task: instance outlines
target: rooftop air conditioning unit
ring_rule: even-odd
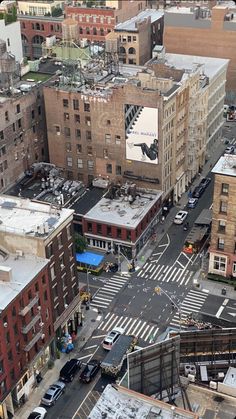
[[[195,375],[191,374],[188,374],[188,380],[191,382],[195,382]]]
[[[211,389],[217,390],[217,383],[213,381],[210,381],[209,386]]]

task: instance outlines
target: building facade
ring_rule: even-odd
[[[5,20],[0,18],[0,39],[4,41],[6,44],[7,52],[13,55],[18,63],[21,63],[23,58],[23,52],[21,40],[21,29],[20,24],[18,21],[9,23],[6,23]]]
[[[63,10],[65,1],[64,0],[42,1],[43,2],[37,0],[27,1],[21,0],[19,1],[18,2],[18,13],[22,15],[41,16],[50,15],[54,16],[53,15],[57,14],[59,8],[59,14],[61,9],[62,10]]]
[[[50,358],[50,345],[54,337],[53,320],[51,308],[50,289],[48,278],[48,260],[24,254],[19,251],[13,254],[6,253],[1,246],[0,287],[1,292],[0,303],[1,312],[0,333],[0,414],[3,419],[7,419],[9,414],[14,415],[14,411],[21,402],[25,402],[30,394],[35,383],[36,375],[37,370],[41,371]]]
[[[209,251],[210,255],[209,262],[209,271],[210,273],[228,278],[236,277],[236,246],[235,231],[236,219],[234,207],[235,203],[236,183],[236,155],[225,155],[221,157],[212,170],[214,174],[213,212],[211,238]]]
[[[211,9],[197,7],[195,8],[178,8],[174,7],[165,10],[165,18],[164,41],[165,48],[168,53],[182,54],[230,59],[227,73],[226,94],[226,98],[229,103],[234,103],[236,96],[236,77],[235,73],[236,59],[234,48],[236,37],[236,18],[235,9],[230,10],[225,4],[217,5]]]

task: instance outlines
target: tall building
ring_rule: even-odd
[[[16,20],[16,16],[12,12],[7,9],[5,13],[0,11],[0,39],[6,43],[6,48],[7,52],[13,55],[18,63],[21,63],[23,58],[23,53],[21,39],[21,32],[20,23]]]
[[[236,76],[235,72],[236,60],[235,50],[236,34],[236,9],[232,7],[231,10],[226,4],[222,3],[217,5],[210,10],[206,7],[173,7],[165,10],[164,45],[168,53],[183,54],[230,59],[227,73],[226,94],[226,98],[229,103],[234,103],[236,98]]]
[[[235,203],[236,191],[236,156],[226,154],[221,157],[212,170],[214,174],[213,216],[212,221],[211,241],[209,250],[210,254],[209,263],[209,272],[211,273],[229,278],[236,277],[236,232],[235,228],[236,224]]]
[[[89,184],[99,175],[113,181],[128,179],[134,181],[141,187],[154,188],[162,190],[164,199],[168,202],[177,201],[188,185],[204,164],[207,151],[220,136],[223,119],[224,86],[228,61],[217,59],[166,54],[162,51],[144,67],[128,65],[117,66],[116,53],[107,54],[110,61],[98,69],[92,62],[88,70],[82,73],[83,81],[80,86],[72,81],[81,74],[73,74],[72,80],[63,82],[56,86],[50,82],[44,89],[44,93],[47,121],[50,162],[64,170],[64,175],[70,179],[77,179]],[[93,81],[92,89],[85,80]],[[191,101],[192,113],[188,112]],[[57,103],[56,109],[52,104]]]
[[[53,320],[51,308],[50,293],[50,285],[48,279],[48,260],[27,254],[19,249],[12,254],[5,251],[0,245],[0,308],[1,312],[0,333],[0,414],[3,419],[13,417],[15,408],[22,402],[26,401],[34,386],[36,377],[36,370],[41,371],[50,358],[50,345],[54,339]]]

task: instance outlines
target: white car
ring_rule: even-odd
[[[45,408],[41,407],[36,407],[31,413],[28,417],[28,419],[44,419],[46,417],[47,411]]]
[[[107,350],[111,350],[113,346],[117,341],[119,339],[120,335],[124,334],[124,329],[122,328],[117,327],[108,333],[108,335],[104,338],[103,343],[103,348]]]
[[[225,154],[234,154],[234,146],[227,146],[225,150]]]
[[[176,215],[174,219],[174,223],[177,224],[182,224],[187,217],[188,216],[188,212],[186,211],[181,211],[183,210],[179,211]]]

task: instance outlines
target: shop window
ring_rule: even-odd
[[[226,269],[226,259],[225,257],[215,256],[214,255],[213,268],[216,270],[225,271]]]

